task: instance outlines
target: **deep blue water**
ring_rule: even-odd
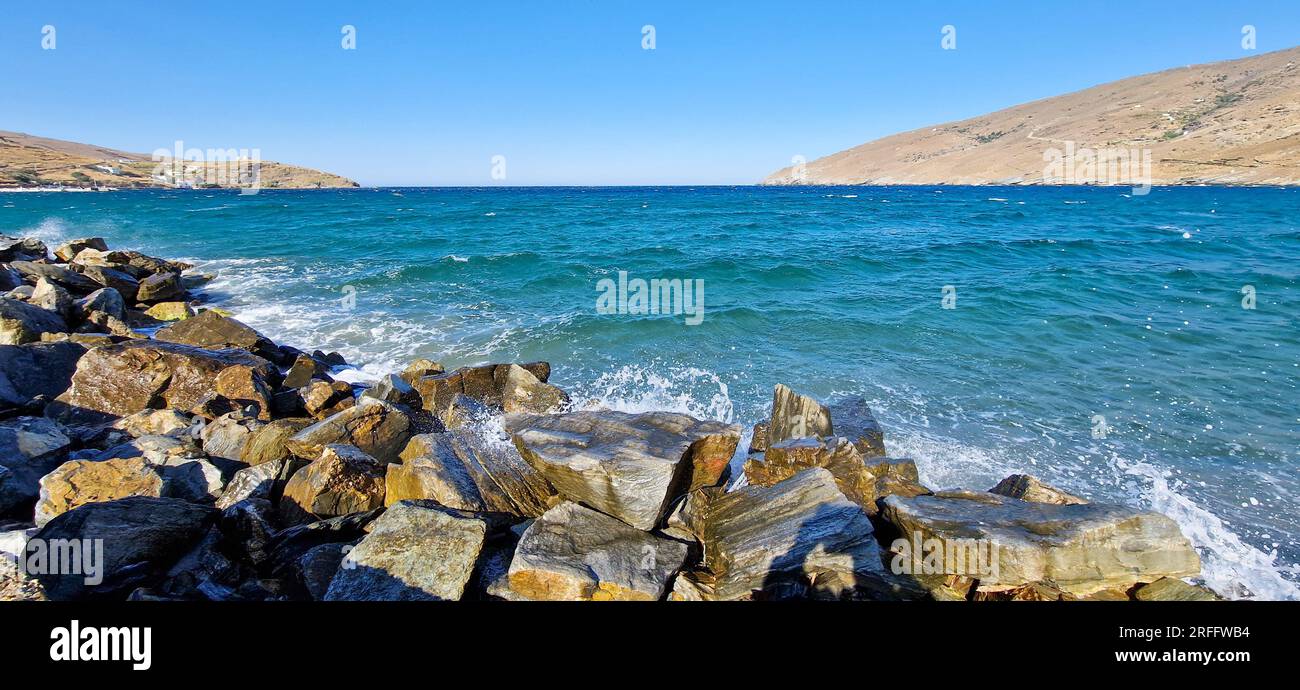
[[[576,401],[628,409],[671,408],[749,425],[765,416],[775,382],[821,398],[860,393],[873,401],[893,454],[915,456],[929,485],[987,488],[1012,471],[1026,471],[1084,495],[1158,509],[1174,516],[1202,550],[1209,584],[1227,594],[1295,598],[1300,543],[1300,189],[1158,188],[1143,198],[1115,188],[705,188],[378,189],[304,192],[125,192],[101,194],[8,194],[0,196],[0,232],[35,234],[50,240],[93,235],[169,258],[188,258],[221,275],[209,291],[244,320],[284,343],[342,351],[367,379],[423,355],[451,365],[546,358]],[[691,327],[682,315],[639,316],[598,314],[596,283],[622,270],[634,278],[704,280],[704,322]],[[1244,287],[1254,287],[1255,309],[1243,308]],[[942,305],[945,285],[956,291],[952,310]]]

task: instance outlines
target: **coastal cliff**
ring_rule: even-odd
[[[1144,180],[1155,185],[1219,184],[1248,185],[1300,185],[1300,47],[1247,58],[1176,68],[1104,84],[1073,93],[1019,105],[982,116],[896,134],[773,173],[762,182],[768,185],[935,185],[1130,184]],[[1133,174],[1116,179],[1105,170],[1051,171],[1051,152],[1079,157],[1101,152],[1125,152],[1138,158],[1149,175]]]

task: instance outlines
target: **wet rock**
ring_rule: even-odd
[[[194,316],[194,310],[188,303],[180,301],[172,301],[168,302],[159,302],[149,307],[144,313],[148,316],[159,321],[169,322],[183,320]]]
[[[509,589],[526,598],[536,600],[659,600],[664,594],[666,585],[685,562],[688,548],[684,543],[659,537],[629,526],[621,521],[571,502],[565,502],[545,512],[527,528],[517,546],[508,571]]]
[[[60,333],[68,330],[67,323],[56,313],[38,306],[6,297],[0,297],[0,345],[18,345],[40,341],[43,333]]]
[[[325,445],[344,444],[355,446],[383,463],[395,462],[411,436],[409,419],[402,410],[388,403],[371,399],[367,399],[352,407],[305,428],[287,440],[285,446],[296,456],[308,459],[318,458]]]
[[[384,506],[385,486],[385,464],[351,445],[329,444],[323,447],[318,458],[294,473],[285,486],[280,508],[282,515],[288,523],[301,523],[372,510]]]
[[[1032,502],[1059,505],[1069,505],[1086,504],[1088,501],[1060,490],[1039,480],[1031,475],[1015,474],[1007,477],[988,491],[992,493]]]
[[[442,374],[446,372],[441,364],[427,359],[418,359],[413,361],[403,370],[399,376],[408,384],[414,386],[415,380],[422,377]]]
[[[136,300],[147,303],[177,300],[185,296],[185,289],[181,282],[179,273],[163,272],[150,275],[139,281]]]
[[[657,412],[637,414],[603,411],[599,412],[574,412],[556,415],[506,415],[504,425],[524,459],[565,498],[589,506],[645,531],[657,526],[676,497],[698,487],[715,485],[722,477],[739,441],[739,426],[698,420],[684,414]]]
[[[0,409],[21,407],[38,396],[52,398],[61,394],[69,387],[79,359],[86,352],[86,346],[73,342],[56,342],[52,343],[32,343],[19,346],[0,346]]]
[[[255,330],[235,319],[223,316],[211,310],[205,310],[193,317],[176,322],[160,330],[154,336],[159,340],[210,349],[242,349],[267,359],[278,358],[278,351],[274,344]]]
[[[273,501],[278,498],[277,494],[282,492],[284,481],[281,477],[286,465],[287,459],[281,459],[245,468],[237,471],[216,502],[216,507],[223,511],[240,502],[249,499],[260,499]]]
[[[875,478],[874,492],[875,502],[868,513],[874,515],[880,499],[886,496],[895,495],[906,497],[932,494],[931,490],[920,483],[918,470],[914,461],[906,458],[893,458],[876,456],[865,459],[866,466]]]
[[[68,292],[45,278],[40,278],[34,287],[32,296],[28,299],[28,303],[55,313],[66,323],[72,318],[74,311],[74,300]]]
[[[39,579],[51,598],[58,600],[122,596],[140,586],[152,583],[205,534],[218,515],[215,509],[175,499],[143,497],[132,497],[104,503],[92,503],[58,516],[43,526],[33,537],[48,544],[57,539],[76,539],[81,544],[101,544],[103,549],[103,582],[97,585],[88,585],[83,575],[39,575]]]
[[[59,425],[48,419],[36,417],[21,417],[0,422],[0,465],[9,471],[3,487],[4,500],[10,510],[23,506],[29,507],[39,494],[41,478],[62,464],[66,458],[72,441]]]
[[[134,437],[158,435],[163,436],[189,436],[193,427],[193,423],[190,417],[175,410],[144,410],[124,417],[113,423],[113,427],[125,431]]]
[[[1161,514],[1140,512],[1121,506],[1101,504],[1061,505],[1033,503],[989,493],[959,490],[909,498],[890,496],[881,501],[883,517],[904,537],[923,542],[932,538],[946,544],[972,539],[996,547],[995,567],[985,568],[978,579],[983,590],[1010,589],[1036,582],[1051,581],[1063,591],[1077,595],[1165,578],[1198,575],[1200,566],[1198,556],[1175,522]]]
[[[787,439],[769,446],[765,454],[751,457],[744,462],[744,471],[748,484],[755,486],[771,486],[809,468],[820,467],[828,470],[845,496],[862,507],[874,506],[874,488],[875,478],[867,468],[859,451],[848,439],[840,437],[819,438],[804,437]]]
[[[323,419],[355,406],[356,401],[349,383],[338,381],[330,382],[314,381],[298,390],[303,409],[314,418]]]
[[[292,456],[287,447],[287,440],[302,430],[313,424],[314,420],[303,418],[286,418],[273,421],[252,430],[253,434],[243,446],[239,461],[252,466],[283,460]]]
[[[1140,587],[1134,593],[1133,598],[1139,601],[1217,601],[1221,599],[1214,592],[1202,586],[1190,584],[1174,577],[1166,577]]]
[[[54,254],[60,261],[69,262],[80,252],[85,249],[94,249],[100,251],[107,251],[108,248],[103,238],[97,237],[81,238],[72,240],[63,244],[56,249]]]
[[[120,294],[126,303],[134,304],[138,301],[139,281],[129,273],[111,268],[99,266],[84,266],[79,268],[83,275],[92,280],[98,285],[111,289]]]
[[[441,413],[440,420],[446,430],[460,429],[473,425],[481,425],[497,412],[474,399],[462,394],[456,394],[452,399],[445,410]]]
[[[60,265],[22,261],[12,261],[9,266],[21,274],[26,282],[33,284],[44,278],[72,293],[84,295],[101,287],[98,283],[82,275]]]
[[[886,572],[870,521],[860,507],[847,499],[840,491],[830,471],[812,467],[769,487],[749,486],[726,494],[719,489],[706,489],[690,494],[681,510],[674,514],[674,521],[695,535],[703,547],[702,569],[679,576],[673,598],[719,600],[762,598],[800,598],[813,595],[823,579],[847,584],[851,589],[842,596],[874,598],[913,598],[923,593]]]
[[[91,349],[80,359],[69,390],[60,396],[60,400],[83,411],[82,417],[102,412],[101,417],[123,416],[148,408],[192,409],[207,396],[218,393],[216,383],[219,374],[230,367],[249,370],[266,378],[274,374],[274,367],[265,360],[240,350],[211,351],[173,343],[150,341],[133,341]]]
[[[567,397],[562,390],[545,383],[545,379],[536,374],[540,372],[549,376],[549,364],[535,363],[527,365],[495,364],[460,368],[450,373],[424,376],[414,379],[411,385],[420,393],[425,410],[439,417],[457,394],[463,394],[493,408],[504,409],[508,405],[512,411],[546,412],[566,401]]]
[[[370,533],[346,555],[325,596],[326,601],[406,601],[459,600],[471,578],[491,525],[487,518],[441,506],[431,501],[404,501],[391,507],[372,525]]]
[[[389,374],[379,379],[373,386],[362,393],[362,397],[372,398],[391,403],[417,407],[421,406],[419,393],[397,375]]]
[[[828,410],[831,416],[836,434],[849,439],[864,457],[874,457],[886,455],[883,429],[876,419],[865,398],[856,397],[840,401],[830,406]]]
[[[812,398],[798,394],[784,384],[777,384],[774,389],[773,408],[768,424],[766,441],[769,447],[789,438],[812,437],[828,437],[834,435],[830,411]]]
[[[510,514],[525,517],[535,517],[545,512],[556,500],[554,489],[538,472],[521,457],[517,449],[508,443],[495,442],[478,433],[467,431],[449,431],[445,433],[423,434],[412,437],[400,457],[401,463],[388,465],[386,479],[386,502],[390,505],[405,499],[431,499],[452,508]]]
[[[119,291],[113,288],[102,288],[89,294],[75,303],[75,308],[80,318],[88,320],[92,319],[92,314],[100,313],[123,322],[126,320],[126,304],[122,295]]]
[[[531,372],[518,365],[510,364],[497,366],[494,371],[494,380],[500,396],[502,409],[507,412],[521,412],[544,413],[559,409],[569,402],[568,395],[560,388],[543,382]]]

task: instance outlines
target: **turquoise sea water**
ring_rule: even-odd
[[[359,368],[346,376],[365,381],[423,355],[452,365],[546,359],[576,402],[625,409],[674,409],[748,425],[764,417],[778,381],[825,400],[852,394],[868,397],[885,427],[891,454],[916,457],[927,485],[986,489],[1008,473],[1025,471],[1083,495],[1157,509],[1174,517],[1202,551],[1208,584],[1231,597],[1300,598],[1300,262],[1300,189],[1157,188],[1144,198],[1114,188],[713,188],[381,189],[260,193],[142,191],[99,194],[9,194],[0,196],[0,232],[55,239],[93,235],[169,258],[187,258],[220,275],[208,292],[241,318],[282,343],[342,352]],[[621,271],[631,278],[704,280],[703,322],[691,327],[683,316],[597,314],[597,282]],[[944,309],[945,285],[956,301]],[[1255,309],[1242,305],[1252,287]]]

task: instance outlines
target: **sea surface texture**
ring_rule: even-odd
[[[1117,188],[711,188],[376,189],[239,194],[199,191],[0,195],[0,232],[57,240],[98,234],[115,246],[191,261],[219,275],[207,293],[241,319],[282,343],[342,352],[357,367],[343,377],[363,382],[424,356],[451,366],[546,359],[577,405],[629,410],[669,409],[749,425],[766,417],[776,382],[825,400],[864,395],[885,427],[891,455],[915,457],[927,486],[987,489],[1009,473],[1026,472],[1086,497],[1158,510],[1174,517],[1201,551],[1207,584],[1228,597],[1300,598],[1300,543],[1300,189],[1155,188],[1145,197]],[[686,314],[604,314],[597,311],[598,282],[633,278],[703,280],[703,321],[688,326]]]

